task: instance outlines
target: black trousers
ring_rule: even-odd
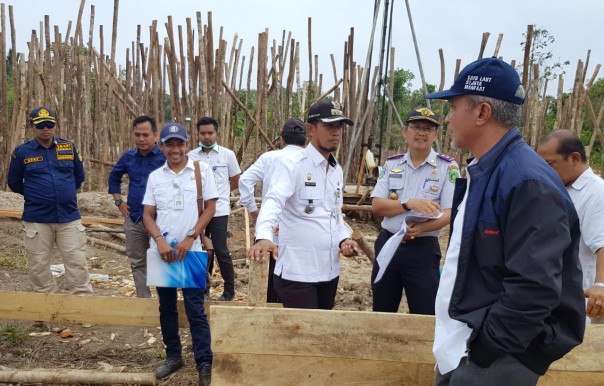
[[[373,310],[383,312],[398,312],[404,289],[406,295],[410,313],[417,314],[435,315],[435,300],[440,277],[439,267],[441,256],[440,246],[436,237],[420,237],[413,240],[409,240],[398,247],[382,279],[375,285],[374,280],[377,275],[379,268],[377,260],[374,264],[371,278],[373,297]],[[375,242],[375,252],[377,256],[392,233],[382,230]]]
[[[276,290],[274,284],[274,273],[276,262],[273,258],[272,252],[269,257],[269,270],[268,274],[267,295],[267,303],[280,303],[279,298]]]
[[[235,294],[234,281],[234,268],[230,252],[227,245],[228,216],[219,216],[213,218],[208,224],[206,228],[206,236],[211,237],[215,253],[224,283],[224,292],[228,294]],[[208,262],[208,272],[212,272],[214,261],[213,259]]]
[[[323,309],[332,309],[334,306],[339,276],[330,281],[312,283],[292,281],[285,279],[273,274],[274,284],[280,300],[285,308]]]

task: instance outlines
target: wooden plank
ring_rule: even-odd
[[[431,348],[434,332],[434,317],[419,315],[350,311],[289,309],[213,306],[210,311],[214,353],[305,356],[326,357],[363,359],[384,361],[435,364]],[[369,349],[369,347],[379,347],[380,349]]]
[[[155,327],[159,325],[159,303],[157,298],[126,298],[95,296],[74,296],[63,294],[49,294],[13,291],[0,291],[0,320],[44,321],[49,322],[84,323],[100,325],[110,325],[144,327]],[[178,299],[179,323],[180,328],[187,328],[188,324],[183,301]],[[207,301],[205,305],[205,311],[209,318],[210,307],[217,304],[226,307],[244,305],[240,302],[227,302]]]
[[[214,351],[212,381],[215,386],[228,385],[300,385],[395,385],[403,386],[433,385],[435,376],[434,365],[426,364],[336,358],[265,355],[259,357],[254,354],[227,354]],[[374,345],[366,347],[368,351],[376,350],[379,346]]]
[[[604,375],[604,360],[602,360],[602,349],[604,346],[604,324],[588,324],[586,327],[583,343],[575,348],[567,355],[552,364],[551,370],[564,371],[580,371],[591,372],[595,371],[600,372]],[[604,384],[604,381],[599,384]]]
[[[604,373],[597,371],[562,371],[550,370],[538,380],[538,386],[599,386],[604,385]]]
[[[123,225],[125,219],[121,218],[114,219],[106,218],[102,218],[82,216],[81,220],[84,225],[98,224],[117,225]],[[12,210],[0,209],[0,217],[5,217],[17,219],[21,219],[23,211],[21,210]]]
[[[250,261],[249,274],[249,282],[248,305],[253,306],[265,306],[267,298],[267,291],[268,275],[269,263],[268,259],[272,257],[267,257],[262,261]]]
[[[216,385],[227,385],[239,380],[238,384],[256,384],[269,382],[276,385],[305,384],[349,384],[388,385],[393,384],[432,385],[434,381],[434,359],[432,353],[434,318],[430,316],[365,312],[259,308],[247,307],[223,307],[219,305],[210,308],[214,358],[213,380]],[[587,325],[584,343],[551,366],[551,370],[541,379],[539,385],[553,386],[568,385],[604,385],[604,363],[601,359],[601,348],[604,344],[604,325]]]

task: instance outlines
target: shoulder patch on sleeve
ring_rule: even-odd
[[[456,159],[453,157],[452,157],[442,154],[437,154],[437,157],[444,160],[448,162],[452,162]]]
[[[405,155],[403,154],[396,154],[398,155],[394,155],[387,158],[387,160],[390,160],[402,158]]]

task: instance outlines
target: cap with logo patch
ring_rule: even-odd
[[[480,59],[467,65],[460,73],[449,90],[431,93],[426,95],[426,99],[450,99],[456,96],[467,95],[479,95],[510,102],[514,104],[520,105],[524,103],[525,93],[518,74],[512,66],[497,58],[493,57],[489,58]]]
[[[419,108],[411,111],[407,117],[406,122],[407,124],[412,121],[427,121],[433,123],[437,126],[439,126],[438,118],[439,119],[438,115],[434,113],[431,109],[425,108]]]
[[[56,124],[56,117],[54,111],[48,108],[42,106],[36,108],[30,112],[29,119],[31,123],[36,124],[43,122],[51,122]]]
[[[332,101],[320,101],[310,107],[307,122],[311,123],[316,121],[320,121],[326,123],[337,122],[341,121],[350,126],[354,125],[353,121],[343,115],[341,107],[339,103]]]
[[[162,128],[160,134],[160,141],[163,143],[170,139],[175,138],[185,141],[187,141],[187,132],[185,128],[181,124],[175,123],[169,123]]]

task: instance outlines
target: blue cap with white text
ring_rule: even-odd
[[[488,58],[480,59],[467,65],[460,73],[449,90],[431,93],[426,95],[426,99],[450,99],[456,96],[467,95],[479,95],[510,102],[519,105],[524,104],[525,92],[521,84],[520,77],[514,68],[507,63],[497,58]]]
[[[168,140],[174,138],[180,139],[187,142],[187,132],[185,128],[181,125],[177,123],[169,123],[162,128],[160,134],[160,140],[163,144]]]

